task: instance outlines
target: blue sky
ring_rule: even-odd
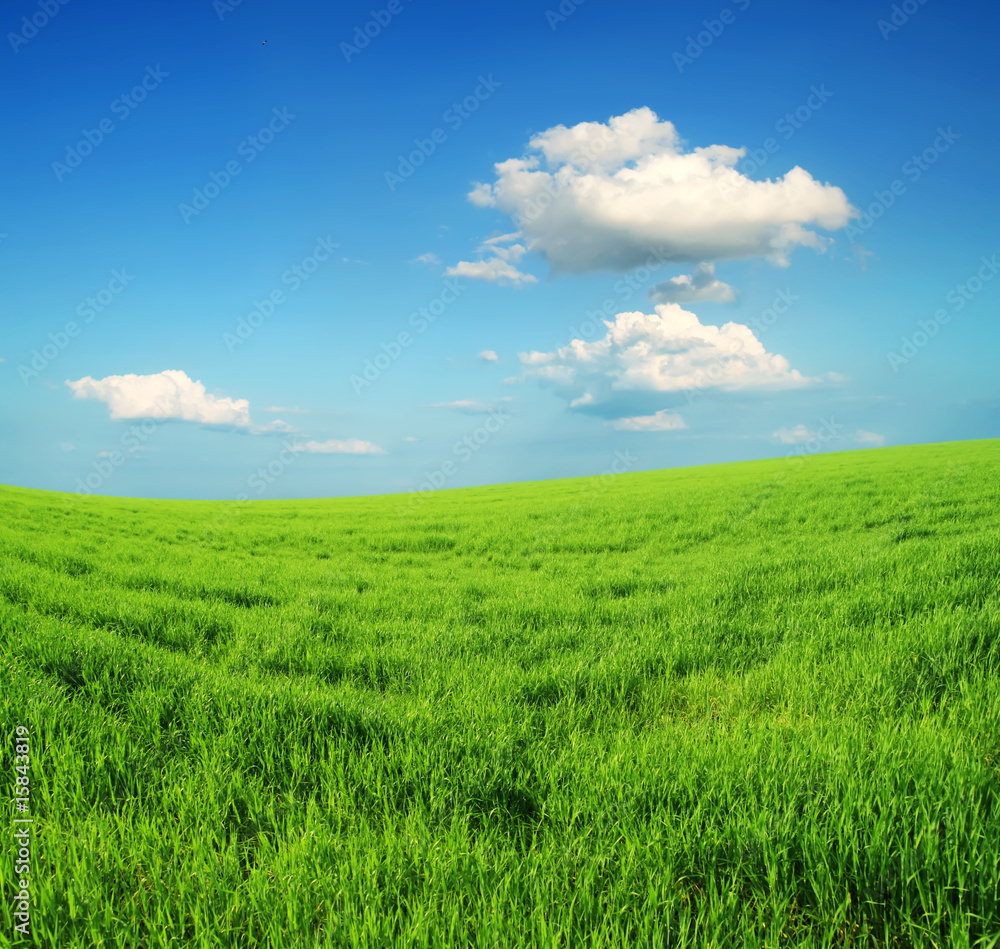
[[[662,7],[630,2],[514,2],[477,7],[406,0],[348,3],[182,0],[169,4],[13,2],[4,7],[0,71],[8,95],[0,202],[0,482],[61,491],[174,498],[307,497],[416,490],[969,438],[998,436],[996,165],[996,10],[964,2],[806,4],[741,0]]]

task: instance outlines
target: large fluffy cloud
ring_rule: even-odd
[[[531,138],[526,155],[495,163],[496,182],[476,184],[468,198],[476,205],[495,207],[513,217],[529,250],[544,255],[555,272],[628,271],[642,265],[653,249],[678,261],[710,262],[723,259],[764,257],[779,265],[787,265],[790,251],[801,244],[822,251],[830,241],[808,228],[839,229],[856,213],[840,188],[816,181],[806,170],[796,166],[776,180],[755,181],[735,169],[746,149],[714,145],[686,150],[672,122],[660,120],[650,108],[640,108],[603,122],[584,122],[568,128],[560,124]]]
[[[98,380],[88,376],[76,381],[66,380],[66,384],[78,399],[96,399],[109,405],[111,419],[151,418],[156,419],[174,419],[249,428],[251,424],[248,400],[214,396],[208,393],[203,383],[189,378],[185,372],[178,370],[166,370],[159,373],[148,375],[129,374],[108,377]]]
[[[714,388],[724,391],[792,389],[820,381],[805,377],[781,355],[768,353],[749,327],[732,322],[719,326],[701,324],[697,316],[675,304],[656,305],[654,314],[623,312],[604,322],[608,332],[592,343],[577,339],[552,352],[531,352],[518,354],[523,368],[518,380],[533,379],[552,387],[574,407],[595,411],[626,393],[682,393]],[[660,419],[632,418],[625,428],[681,427],[679,419],[661,415]]]

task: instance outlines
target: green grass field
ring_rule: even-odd
[[[0,622],[4,784],[14,799],[16,725],[30,730],[31,944],[62,947],[536,946],[541,947],[998,947],[1000,935],[1000,440],[825,454],[801,458],[437,492],[414,504],[405,496],[249,503],[138,501],[0,488]],[[13,837],[6,837],[2,945],[13,930]]]

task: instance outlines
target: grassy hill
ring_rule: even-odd
[[[6,735],[26,726],[30,742],[31,944],[64,947],[354,946],[997,947],[1000,929],[1000,441],[978,441],[431,493],[423,496],[242,503],[141,501],[0,488],[0,705]],[[3,933],[13,932],[11,873],[4,874]],[[14,738],[3,744],[3,773],[14,788]]]

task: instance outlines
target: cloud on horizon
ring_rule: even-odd
[[[678,430],[687,428],[682,416],[668,410],[659,410],[654,415],[623,418],[616,420],[613,425],[614,429],[622,431],[641,431],[645,432]]]
[[[818,438],[818,433],[809,429],[805,424],[799,424],[791,428],[783,427],[772,433],[772,440],[780,444],[789,445],[804,444],[814,439]]]
[[[859,429],[856,434],[855,439],[857,443],[864,445],[875,447],[883,447],[886,443],[886,437],[880,434]]]

